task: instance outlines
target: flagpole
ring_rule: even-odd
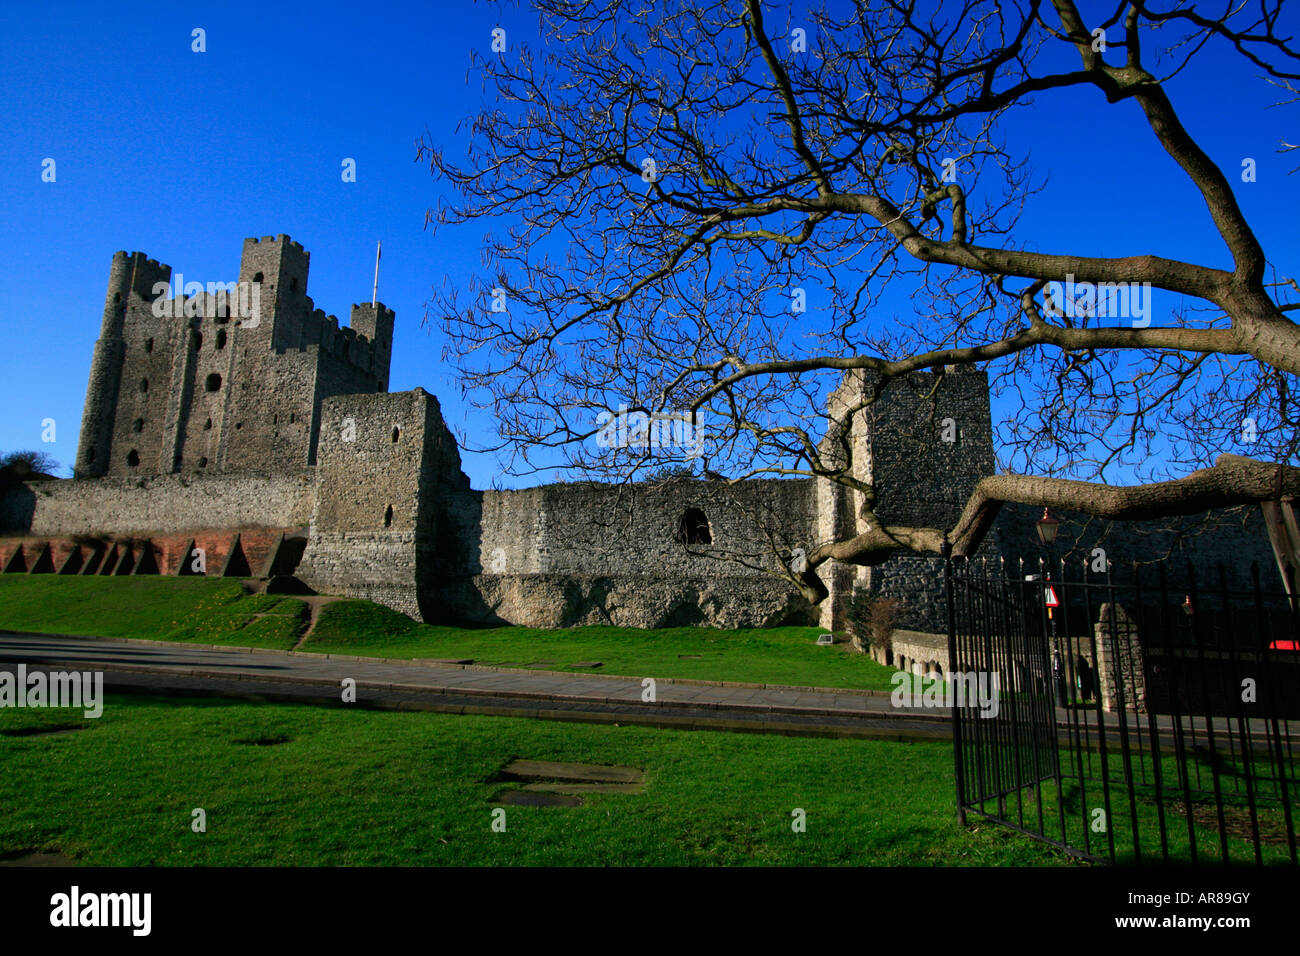
[[[378,275],[382,242],[378,240],[377,245],[374,279],[374,285],[372,295],[372,307],[375,307],[377,303],[377,297]]]

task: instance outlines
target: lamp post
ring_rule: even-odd
[[[1049,605],[1047,611],[1051,626],[1052,654],[1052,672],[1057,707],[1068,707],[1066,676],[1057,636],[1057,627],[1054,615],[1055,608]],[[1050,517],[1046,506],[1042,517],[1036,523],[1036,530],[1040,541],[1048,552],[1049,565],[1046,575],[1048,594],[1053,593],[1051,585],[1051,564],[1055,556],[1055,544],[1059,528],[1059,521]]]

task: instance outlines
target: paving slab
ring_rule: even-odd
[[[638,783],[644,781],[644,773],[637,768],[631,767],[517,759],[512,761],[503,768],[502,773],[508,777],[523,779],[580,781],[592,783]]]

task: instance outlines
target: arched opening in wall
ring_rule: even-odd
[[[204,431],[211,430],[213,424],[211,419],[209,417],[204,424],[203,429]]]
[[[144,420],[141,418],[137,418],[133,423],[132,427],[132,431],[138,433],[142,432],[144,424]]]
[[[399,439],[400,431],[399,427],[394,426],[391,433],[391,440],[393,443],[397,443]]]
[[[682,515],[679,521],[676,536],[677,543],[687,545],[704,545],[711,544],[712,538],[709,523],[704,513],[696,508],[689,508]]]
[[[198,462],[198,468],[206,468],[209,460],[205,457],[201,457]]]
[[[290,281],[290,292],[296,292],[298,285],[296,277],[292,277]]]
[[[140,458],[138,452],[133,449],[128,454],[126,457],[126,462],[128,466],[135,467],[139,465]]]
[[[145,343],[145,349],[146,353],[152,353],[154,348],[154,338],[148,338]]]
[[[119,292],[114,294],[114,302],[116,303],[121,301],[121,293]]]
[[[242,429],[242,422],[237,422],[235,425],[235,429],[238,430]]]
[[[140,384],[140,393],[147,393],[149,389],[149,384],[147,378],[142,378]]]
[[[384,517],[384,526],[389,527],[391,526],[393,515],[393,509],[390,504],[386,509]]]
[[[210,373],[205,380],[205,390],[208,392],[215,392],[220,389],[222,382],[221,376],[216,373]]]
[[[262,283],[264,279],[263,273],[259,271],[253,277],[252,281],[255,283]]]
[[[296,422],[296,413],[291,413],[289,419],[289,420],[291,424]]]
[[[227,342],[227,331],[223,329],[218,331],[216,339],[216,348],[219,350],[224,349]]]

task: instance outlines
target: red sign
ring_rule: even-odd
[[[1059,606],[1059,601],[1053,587],[1049,584],[1046,589],[1045,602],[1047,608],[1055,608]]]

